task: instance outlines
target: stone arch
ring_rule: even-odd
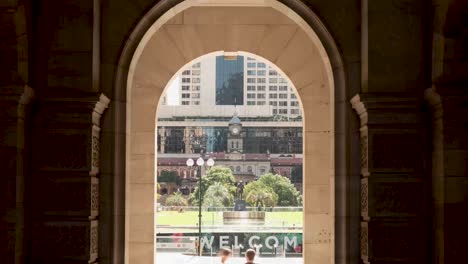
[[[235,51],[244,51],[257,54],[273,62],[288,75],[297,89],[304,108],[304,145],[305,175],[313,169],[320,172],[304,180],[305,192],[305,236],[304,256],[306,262],[331,263],[336,259],[335,248],[339,250],[339,255],[346,255],[346,191],[345,96],[345,84],[344,71],[339,52],[331,36],[315,14],[303,4],[295,1],[252,1],[239,4],[235,1],[224,2],[222,8],[217,1],[189,1],[176,4],[169,1],[161,1],[142,20],[126,43],[119,64],[116,81],[117,101],[126,100],[126,104],[117,105],[116,111],[126,113],[118,118],[127,124],[126,151],[118,150],[121,154],[125,153],[127,162],[126,169],[125,257],[128,264],[152,259],[154,252],[154,231],[140,227],[154,220],[154,197],[155,123],[158,100],[170,78],[185,64],[197,57],[216,50]],[[190,10],[209,12],[233,7],[242,8],[255,8],[255,13],[264,12],[282,19],[279,25],[276,20],[267,24],[253,24],[257,29],[252,28],[248,38],[240,39],[239,34],[248,34],[249,26],[240,24],[225,30],[226,25],[210,27],[208,23],[198,31],[172,32],[164,25],[175,25],[178,13]],[[312,224],[316,220],[325,224],[328,232],[327,243],[318,246],[313,244],[312,237],[316,231]],[[322,121],[314,112],[326,113],[326,118]],[[146,116],[146,122],[136,121],[140,116]],[[282,42],[277,41],[284,35],[289,36]],[[269,20],[267,15],[256,18]],[[322,159],[312,158],[312,152]],[[213,41],[214,36],[220,37],[220,41]],[[313,219],[320,214],[321,219]]]

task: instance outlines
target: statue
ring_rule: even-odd
[[[244,185],[242,181],[240,181],[237,185],[236,194],[236,198],[234,207],[234,211],[245,211],[246,209],[246,204],[244,200],[243,199],[243,195]]]
[[[236,197],[238,200],[242,200],[243,198],[243,193],[244,185],[242,181],[240,181],[237,186],[236,193]]]

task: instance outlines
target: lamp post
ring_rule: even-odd
[[[205,163],[204,159],[203,158],[204,155],[202,151],[201,156],[197,159],[196,164],[198,168],[199,170],[200,168],[199,179],[199,212],[198,219],[199,217],[198,225],[199,229],[198,242],[198,252],[200,257],[202,254],[201,230],[202,208],[202,173],[201,168]],[[192,167],[195,163],[193,159],[189,158],[186,162],[187,167]],[[214,160],[211,158],[209,158],[206,163],[207,167],[212,167],[214,164]]]

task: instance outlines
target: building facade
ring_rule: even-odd
[[[319,159],[305,159],[304,165],[321,171],[317,177],[305,176],[304,263],[434,263],[438,264],[467,263],[468,228],[467,159],[468,90],[467,65],[467,0],[397,0],[393,1],[305,0],[258,1],[81,0],[51,1],[11,0],[1,2],[0,88],[0,143],[1,181],[0,254],[2,263],[154,263],[154,174],[156,105],[165,86],[178,70],[193,59],[214,51],[224,50],[257,53],[278,65],[294,83],[303,104],[305,155],[318,154]],[[317,128],[317,112],[335,126],[335,131]],[[234,112],[234,106],[221,106],[215,110],[204,110],[228,117]],[[317,146],[328,139],[333,140],[334,153],[319,152]],[[239,115],[245,119],[256,115],[238,105]],[[320,77],[322,73],[333,82],[331,87]],[[329,62],[330,68],[319,67],[318,61]],[[322,166],[332,160],[333,167]],[[330,107],[332,118],[325,114]]]

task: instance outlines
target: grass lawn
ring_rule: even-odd
[[[156,222],[158,225],[175,226],[196,226],[198,223],[198,212],[192,211],[185,212],[171,211],[162,211],[156,213]],[[265,225],[274,226],[292,226],[293,224],[297,227],[302,227],[303,219],[303,212],[266,212],[266,221]],[[203,225],[221,225],[223,220],[222,216],[222,212],[212,212],[202,211],[202,219]]]

